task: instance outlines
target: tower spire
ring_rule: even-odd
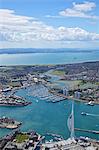
[[[70,135],[70,136],[73,141],[74,137],[74,101],[72,99],[72,108],[71,113],[68,118],[67,122],[68,128],[71,134]]]

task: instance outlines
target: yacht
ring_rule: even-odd
[[[91,101],[87,103],[87,105],[94,106],[93,102]]]

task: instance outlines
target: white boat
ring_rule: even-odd
[[[87,103],[87,105],[94,106],[93,102],[91,101]]]
[[[84,112],[82,112],[81,115],[86,115],[84,116],[88,115]]]

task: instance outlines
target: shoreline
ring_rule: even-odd
[[[23,107],[28,105],[32,103],[33,102],[30,102],[26,104],[0,104],[0,106],[4,106],[9,107],[10,106],[15,107],[13,106],[18,107]]]
[[[62,94],[58,93],[54,91],[49,91],[52,93],[56,95],[67,99],[64,99],[64,100],[68,99],[66,100],[72,100],[80,102],[87,103],[91,101],[87,100],[77,99],[75,98],[70,96],[66,96]],[[93,101],[91,102],[94,104],[99,105],[99,102]],[[57,101],[56,100],[56,102],[57,102]]]
[[[66,62],[62,63],[64,62],[60,63],[39,63],[25,64],[26,63],[22,64],[0,64],[0,67],[9,67],[22,66],[55,66],[60,65],[58,66],[65,65],[72,65],[77,64],[90,63],[99,62],[98,58],[97,60],[93,60],[79,61],[74,62],[76,61],[72,62],[67,63],[69,62]],[[2,53],[2,55],[3,55],[3,54]],[[8,53],[8,55],[9,55],[9,54]],[[12,53],[12,55],[13,55],[13,54]]]

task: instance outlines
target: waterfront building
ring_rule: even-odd
[[[82,94],[78,91],[75,91],[74,96],[75,98],[80,99],[81,95]]]
[[[63,94],[66,96],[70,95],[69,94],[69,92],[67,88],[65,87],[63,90]]]

